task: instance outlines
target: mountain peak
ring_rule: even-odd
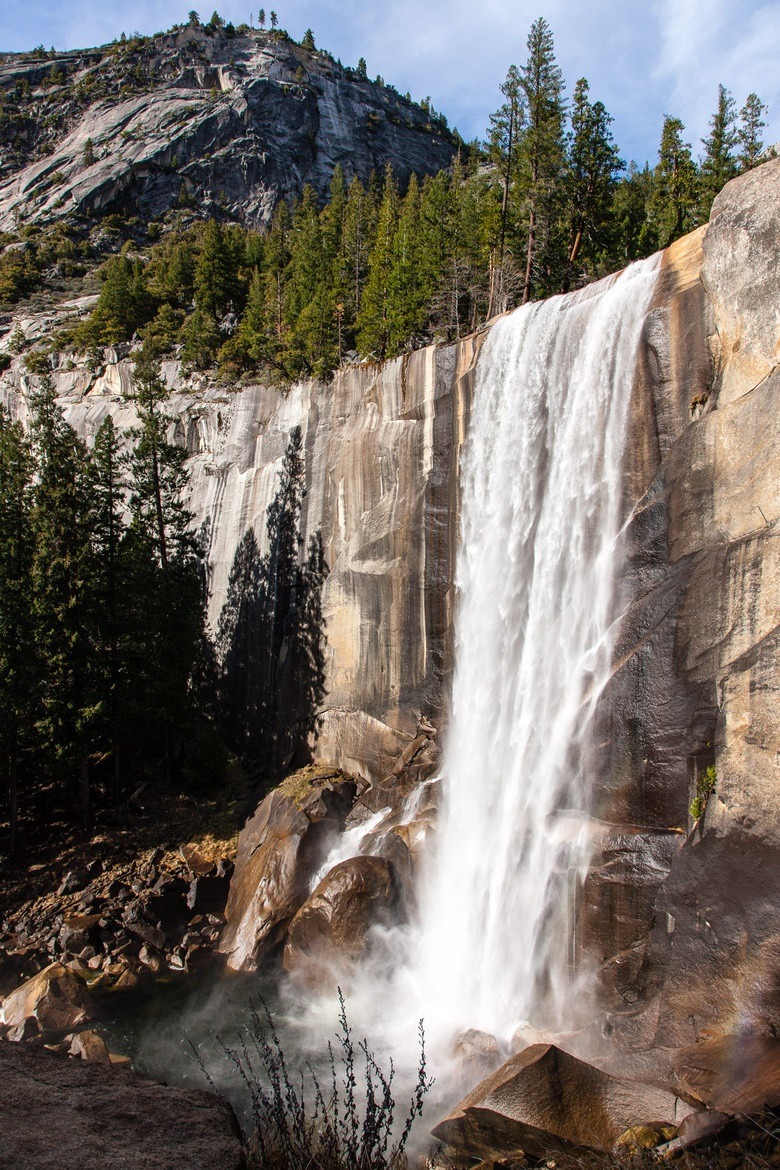
[[[298,196],[306,182],[323,198],[337,162],[348,180],[392,167],[402,188],[412,174],[432,173],[450,164],[455,144],[443,121],[381,82],[338,63],[330,54],[295,43],[285,32],[189,24],[149,37],[136,37],[98,48],[50,54],[41,48],[29,53],[0,56],[0,229],[10,230],[23,222],[45,222],[72,214],[90,217],[120,211],[155,218],[181,203],[194,203],[201,212],[254,225],[266,223],[279,199]]]

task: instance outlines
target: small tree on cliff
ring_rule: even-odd
[[[723,85],[719,85],[717,108],[710,121],[710,134],[702,141],[705,151],[700,170],[700,207],[699,212],[702,222],[708,218],[713,200],[726,183],[737,174],[738,164],[733,152],[739,140],[736,125],[736,107],[733,99]]]
[[[766,125],[762,117],[767,108],[756,93],[751,93],[748,97],[744,106],[740,112],[740,127],[738,131],[738,137],[740,148],[738,160],[742,171],[751,169],[758,164],[764,149],[764,144],[762,138],[762,132]]]

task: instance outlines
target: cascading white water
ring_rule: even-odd
[[[611,662],[615,574],[621,525],[621,471],[628,406],[640,330],[654,289],[657,260],[651,259],[582,291],[522,308],[494,324],[480,355],[462,482],[462,530],[457,575],[456,662],[450,725],[444,763],[444,801],[435,853],[422,893],[420,929],[413,948],[415,994],[435,1035],[443,1037],[463,1027],[476,1027],[507,1037],[523,1018],[545,1027],[560,1026],[572,985],[567,974],[569,876],[588,863],[585,818],[567,814],[588,809],[587,751],[589,726]]]

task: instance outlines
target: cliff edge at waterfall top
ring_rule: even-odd
[[[0,59],[0,89],[3,95],[0,147],[0,230],[68,217],[95,217],[115,213],[153,218],[192,200],[203,212],[257,226],[267,222],[280,199],[300,196],[306,182],[322,197],[326,196],[335,164],[341,164],[348,182],[355,174],[364,182],[390,165],[404,186],[411,174],[434,172],[450,164],[454,151],[452,135],[426,109],[359,70],[343,67],[329,53],[295,43],[286,33],[195,22],[151,37],[133,36],[96,49],[57,53],[4,54]]]

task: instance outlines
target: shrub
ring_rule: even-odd
[[[710,765],[705,773],[697,778],[696,794],[689,807],[689,814],[694,820],[698,820],[702,815],[707,805],[709,797],[715,788],[717,780],[716,766]]]
[[[392,1092],[395,1071],[391,1059],[387,1073],[382,1069],[365,1039],[355,1044],[347,1019],[344,998],[339,990],[338,1055],[329,1041],[325,1063],[327,1083],[321,1083],[311,1065],[306,1063],[307,1078],[302,1071],[293,1074],[267,1006],[252,1010],[248,1037],[237,1050],[222,1044],[223,1051],[244,1084],[251,1102],[250,1152],[257,1170],[403,1170],[407,1164],[405,1149],[413,1123],[422,1112],[424,1099],[434,1081],[427,1076],[423,1022],[419,1022],[420,1053],[416,1081],[402,1125],[395,1127],[395,1103]],[[197,1051],[196,1060],[214,1092],[218,1090]]]

